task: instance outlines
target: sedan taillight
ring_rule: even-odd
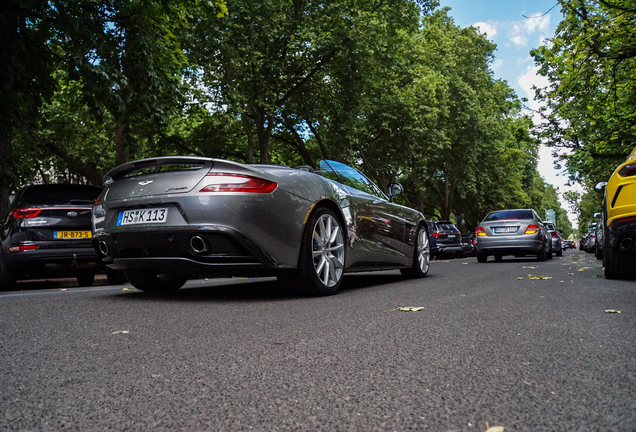
[[[476,230],[476,235],[479,236],[486,236],[486,232],[485,231],[482,227],[478,227]]]
[[[22,246],[17,246],[9,247],[9,252],[19,252],[30,251],[35,250],[39,248],[39,245],[20,245]]]
[[[20,209],[16,209],[12,211],[13,217],[17,219],[26,219],[35,218],[42,210],[39,208],[22,208]]]
[[[536,234],[539,230],[539,226],[537,225],[528,225],[527,229],[525,230],[524,234]]]
[[[208,185],[201,189],[200,192],[236,192],[259,193],[272,193],[277,187],[277,183],[251,176],[237,174],[211,173],[206,176],[210,178]]]

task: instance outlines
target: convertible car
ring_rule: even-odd
[[[110,171],[104,178],[105,189],[93,206],[93,243],[102,261],[111,269],[122,270],[132,285],[143,291],[164,293],[180,289],[188,279],[215,276],[248,276],[275,275],[283,284],[317,296],[335,293],[345,272],[398,269],[407,277],[425,277],[431,264],[427,221],[419,211],[393,203],[393,198],[403,193],[402,185],[390,184],[386,195],[371,181],[356,169],[335,161],[321,160],[319,172],[308,166],[294,168],[272,165],[248,165],[225,160],[195,157],[159,157],[126,163]]]

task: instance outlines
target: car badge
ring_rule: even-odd
[[[166,191],[167,192],[183,190],[187,189],[187,187],[185,186],[181,187],[175,187],[167,188]]]
[[[154,181],[142,181],[138,183],[139,185],[144,186],[152,183]]]
[[[75,211],[71,211],[67,213],[67,216],[73,218],[77,217],[79,214],[79,213]]]

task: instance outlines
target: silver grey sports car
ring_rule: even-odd
[[[149,292],[169,292],[179,289],[189,279],[213,276],[243,276],[274,275],[285,284],[315,295],[329,295],[337,290],[346,272],[388,269],[400,269],[406,277],[426,277],[430,263],[430,248],[426,220],[419,211],[391,202],[404,191],[399,183],[390,184],[387,196],[370,180],[354,168],[335,161],[321,160],[319,172],[307,166],[295,168],[271,165],[248,165],[219,159],[192,157],[160,157],[126,163],[110,171],[104,178],[105,189],[93,208],[93,244],[107,267],[123,270],[133,287]]]
[[[501,261],[504,255],[513,255],[518,257],[530,255],[536,255],[539,261],[545,261],[551,249],[551,239],[543,222],[534,209],[514,209],[512,210],[502,210],[490,212],[476,229],[476,240],[477,258],[479,262],[486,262],[489,255],[494,255],[496,261]]]

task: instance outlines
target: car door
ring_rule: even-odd
[[[406,245],[406,234],[405,215],[402,206],[390,202],[386,196],[371,180],[355,169],[339,162],[331,161],[321,161],[321,171],[332,170],[337,176],[338,182],[342,184],[350,195],[350,202],[358,236],[366,248],[377,254],[376,258],[384,262],[401,263],[412,253],[412,248]]]

